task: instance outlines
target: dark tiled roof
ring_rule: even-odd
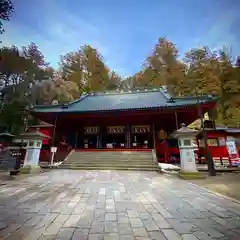
[[[219,131],[224,131],[228,133],[240,133],[240,128],[235,128],[221,127],[216,127],[216,130]]]
[[[40,139],[38,138],[42,139],[41,138],[43,139],[46,138],[44,139],[50,138],[49,136],[38,131],[34,131],[36,132],[28,132],[21,134],[16,138],[20,138],[25,139],[35,138]]]
[[[16,136],[12,134],[7,132],[3,132],[5,133],[0,133],[0,137],[13,137]]]
[[[205,128],[205,130],[210,131],[219,131],[229,133],[240,133],[240,128],[225,127],[224,126],[222,127],[217,126],[216,128]]]
[[[39,106],[34,107],[31,111],[36,112],[53,112],[58,113],[79,112],[77,113],[91,112],[100,111],[98,112],[111,111],[131,110],[149,109],[172,108],[183,107],[191,105],[196,105],[199,101],[202,103],[214,102],[217,99],[211,96],[194,97],[190,97],[172,98],[167,92],[160,88],[161,89],[147,90],[140,90],[125,92],[94,93],[82,96],[79,100],[72,102],[68,104],[61,105]]]

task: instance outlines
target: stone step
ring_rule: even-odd
[[[75,162],[73,163],[82,162],[127,162],[125,163],[130,162],[150,162],[153,160],[151,159],[124,159],[118,159],[114,158],[116,159],[68,159],[67,162]]]
[[[107,165],[143,165],[141,166],[148,165],[152,165],[156,163],[151,162],[130,162],[126,163],[122,162],[76,162],[78,163],[74,162],[75,163],[71,162],[65,162],[61,164],[63,164],[81,165],[102,165],[100,164]]]
[[[107,156],[111,157],[115,156],[122,157],[126,157],[130,156],[134,157],[139,156],[151,156],[152,154],[153,153],[143,154],[88,154],[76,153],[77,152],[73,153],[73,155],[84,156],[98,156],[109,157]]]
[[[109,151],[103,152],[73,152],[66,161],[62,162],[64,163],[59,166],[59,168],[72,169],[101,169],[106,170],[110,169],[121,170],[143,170],[154,171],[158,169],[157,164],[153,161],[152,152],[130,152],[132,151],[123,152]]]
[[[120,157],[126,157],[133,156],[131,157],[146,156],[150,156],[153,154],[142,154],[144,155],[138,154],[139,155],[133,154],[129,154],[113,155],[109,154],[105,155],[101,154],[89,154],[85,155],[80,153],[73,153],[73,157],[74,155],[87,157],[90,156],[95,156],[99,157],[97,156],[104,157],[111,157],[115,156]]]
[[[144,155],[85,155],[77,154],[73,154],[72,153],[71,158],[90,158],[88,157],[96,158],[145,158],[152,157],[152,154]]]
[[[118,167],[112,166],[82,166],[72,167],[61,165],[58,167],[62,169],[80,170],[124,170],[141,171],[158,171],[158,169],[156,168],[152,168],[148,167],[144,168],[140,167],[141,168],[129,166]]]
[[[107,156],[109,157],[95,156],[90,156],[86,157],[80,156],[72,156],[67,159],[69,160],[73,160],[88,159],[99,159],[103,160],[106,159],[110,160],[114,159],[125,160],[131,159],[135,160],[139,159],[142,160],[148,159],[152,159],[152,156],[140,157],[120,157],[114,156],[116,157],[111,157]]]
[[[72,159],[147,159],[152,158],[152,154],[151,156],[133,156],[135,157],[129,156],[113,156],[115,157],[107,156],[81,156],[73,155],[75,156],[71,156],[70,155],[69,160]]]
[[[127,164],[129,165],[118,163],[97,163],[99,164],[95,163],[94,164],[86,163],[82,163],[74,164],[68,163],[64,163],[60,165],[63,166],[128,166],[143,167],[155,167],[157,166],[153,163],[145,164]]]
[[[66,161],[106,161],[104,160],[109,161],[148,161],[153,159],[149,157],[150,158],[133,158],[135,159],[127,158],[73,158],[75,159],[71,158]]]
[[[135,162],[133,161],[139,161],[143,162],[146,161],[150,161],[148,160],[152,161],[152,158],[148,157],[150,158],[133,158],[135,159],[127,158],[70,158],[66,161],[78,162],[85,161],[112,161],[110,162],[115,161],[121,161],[126,162],[131,161]]]
[[[107,154],[105,155],[110,154],[134,154],[132,155],[137,154],[135,155],[142,154],[148,154],[150,153],[151,155],[152,151],[76,151],[73,153],[86,154]]]

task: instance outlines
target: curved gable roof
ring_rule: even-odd
[[[216,100],[213,96],[192,97],[172,98],[167,92],[160,88],[161,89],[148,90],[140,91],[138,90],[126,92],[95,93],[84,95],[78,100],[67,104],[59,105],[37,106],[31,109],[32,112],[42,112],[67,113],[74,112],[72,113],[98,112],[112,111],[131,110],[149,109],[172,108],[184,107],[190,105],[196,105],[199,101],[202,103],[215,102]]]

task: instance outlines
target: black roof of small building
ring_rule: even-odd
[[[216,128],[208,128],[210,129],[206,128],[205,129],[205,130],[214,131],[220,131],[229,133],[233,133],[237,134],[240,133],[240,128],[225,127],[221,127],[217,126]]]
[[[38,131],[33,131],[35,132],[29,132],[23,133],[18,136],[17,137],[17,138],[24,139],[33,139],[31,138],[36,139],[46,139],[51,138],[51,137],[45,134]]]
[[[132,110],[154,109],[169,108],[178,108],[185,107],[193,105],[193,106],[199,103],[204,104],[212,102],[216,102],[216,97],[211,96],[189,97],[172,97],[162,88],[157,89],[153,89],[137,90],[125,92],[111,92],[91,93],[84,95],[79,99],[73,102],[66,104],[60,105],[46,105],[36,106],[29,111],[43,113],[51,112],[56,113],[76,113],[99,112],[113,111]]]

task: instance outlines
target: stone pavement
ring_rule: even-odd
[[[240,239],[240,205],[215,195],[179,179],[153,172],[107,171],[92,171],[54,170],[37,176],[28,178],[17,182],[9,182],[5,185],[0,185],[0,239],[11,239],[15,240],[28,239],[36,240],[41,239],[86,240],[128,240],[135,239],[140,240],[181,239],[186,240],[207,239]]]

